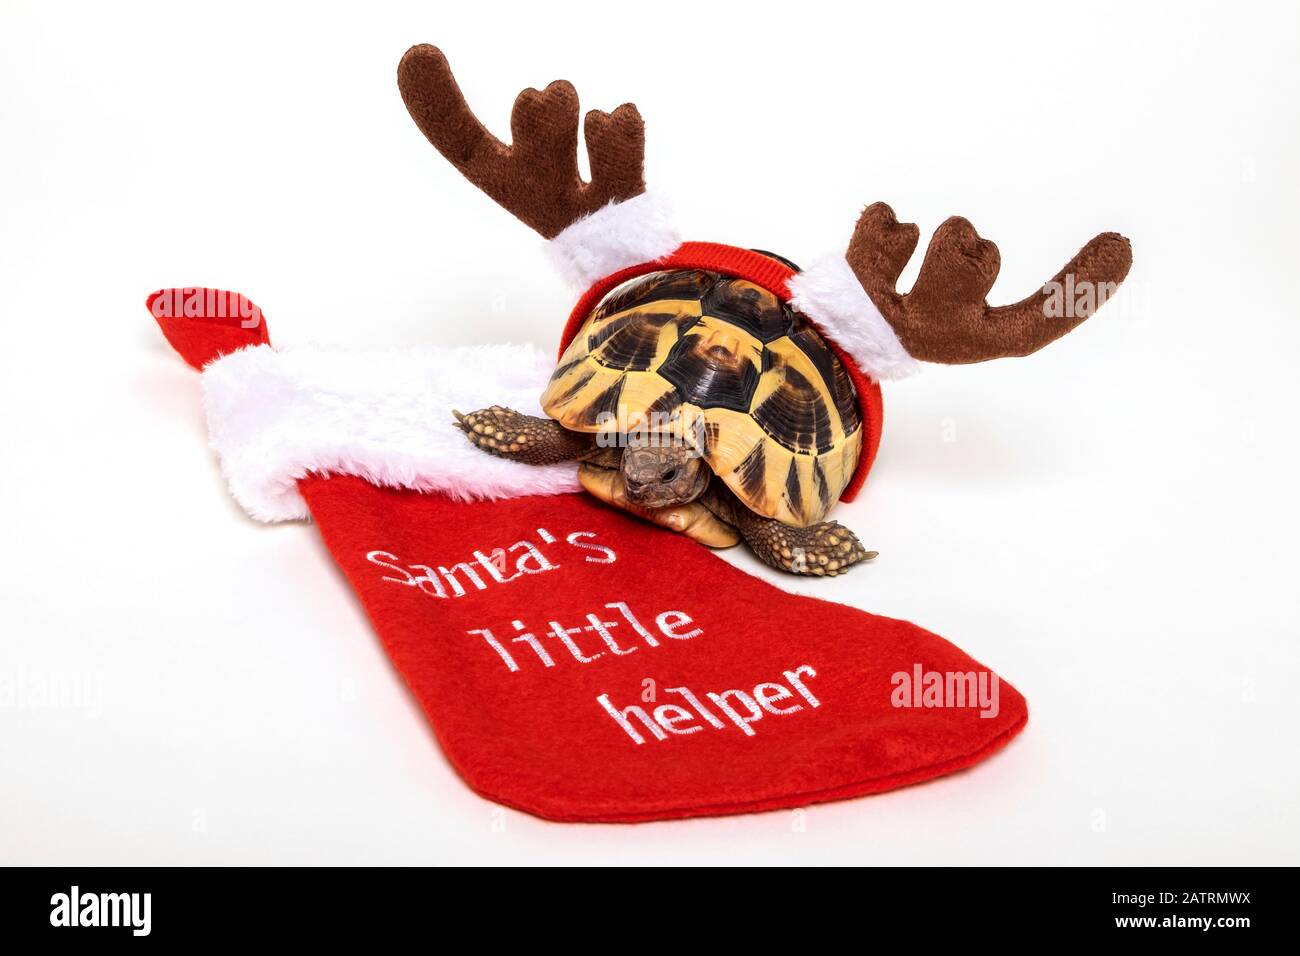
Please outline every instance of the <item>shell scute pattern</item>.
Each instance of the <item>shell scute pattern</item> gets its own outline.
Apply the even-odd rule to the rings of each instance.
[[[620,431],[646,427],[693,443],[716,474],[756,513],[799,527],[822,521],[851,478],[862,452],[863,431],[857,398],[847,371],[816,330],[779,298],[753,283],[700,270],[678,270],[648,274],[614,289],[592,313],[561,358],[541,401],[545,412],[570,430],[594,432],[612,426]]]

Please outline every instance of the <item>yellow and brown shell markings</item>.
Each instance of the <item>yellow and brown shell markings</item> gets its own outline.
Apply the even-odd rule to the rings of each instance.
[[[746,281],[700,270],[674,270],[642,276],[612,291],[596,308],[565,351],[541,400],[544,411],[567,429],[585,431],[646,429],[696,443],[709,466],[753,512],[799,528],[822,521],[852,477],[862,449],[862,424],[852,383],[842,364],[809,322],[770,292]]]

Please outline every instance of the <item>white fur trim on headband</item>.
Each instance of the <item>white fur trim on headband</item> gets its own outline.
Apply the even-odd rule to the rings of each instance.
[[[452,408],[466,412],[499,403],[528,414],[540,414],[538,400],[555,365],[552,357],[531,346],[498,345],[436,349],[372,351],[297,349],[277,351],[266,345],[239,350],[208,365],[201,376],[211,441],[233,496],[250,515],[265,522],[306,518],[309,512],[296,487],[297,480],[311,473],[353,475],[384,486],[441,492],[462,501],[579,491],[574,463],[539,467],[494,458],[474,448],[453,425]]]
[[[904,378],[919,371],[920,364],[907,353],[897,335],[863,288],[844,257],[839,255],[823,259],[790,280],[791,302],[795,309],[808,316],[822,331],[851,357],[867,375],[878,381]]]
[[[628,200],[613,202],[571,224],[547,243],[548,254],[563,278],[575,288],[586,289],[598,280],[629,266],[659,259],[673,252],[681,243],[680,235],[671,224],[666,204],[648,192]]]

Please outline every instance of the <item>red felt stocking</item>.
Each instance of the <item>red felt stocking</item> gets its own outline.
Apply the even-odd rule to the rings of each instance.
[[[1007,743],[1027,722],[1023,697],[951,643],[912,624],[785,592],[728,564],[691,540],[631,518],[580,493],[538,494],[468,502],[450,490],[422,492],[386,479],[317,473],[296,482],[328,548],[361,599],[387,652],[423,709],[449,759],[472,789],[493,800],[546,818],[569,821],[634,821],[763,810],[869,794],[918,782],[973,765]],[[229,347],[227,326],[208,339],[193,327],[168,336],[199,367]],[[247,331],[247,345],[265,342],[265,328]]]
[[[739,570],[688,539],[638,521],[579,494],[525,497],[493,502],[455,503],[440,495],[380,489],[356,477],[306,479],[300,486],[329,549],[355,588],[394,663],[416,695],[451,762],[475,791],[513,807],[558,820],[630,821],[790,807],[891,789],[971,766],[1007,742],[1026,722],[1025,700],[1005,682],[997,683],[997,701],[981,716],[977,684],[998,679],[950,643],[913,625],[780,590]],[[967,707],[917,707],[924,674],[975,674]],[[900,674],[905,675],[907,699],[900,702]]]

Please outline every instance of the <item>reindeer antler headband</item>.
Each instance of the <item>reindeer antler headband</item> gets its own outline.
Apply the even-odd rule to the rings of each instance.
[[[889,206],[877,202],[862,212],[845,254],[831,257],[786,281],[787,298],[875,380],[901,377],[916,370],[916,359],[953,365],[1031,354],[1083,322],[1125,278],[1131,265],[1130,243],[1118,233],[1104,233],[1091,240],[1054,278],[1057,283],[1072,275],[1075,287],[1090,283],[1098,292],[1065,317],[1048,316],[1046,286],[1012,306],[990,307],[985,299],[1001,267],[997,246],[979,236],[967,220],[954,216],[935,230],[913,289],[901,295],[894,286],[919,242],[918,226],[898,222]],[[634,104],[624,104],[611,113],[590,110],[583,121],[592,180],[582,181],[577,164],[578,96],[571,83],[556,80],[544,90],[527,89],[516,98],[511,119],[512,144],[503,144],[480,123],[469,108],[441,51],[429,44],[412,47],[399,64],[398,81],[405,104],[419,128],[444,157],[491,198],[550,241],[555,258],[569,277],[586,286],[622,269],[671,255],[682,243],[644,183],[644,123]]]

